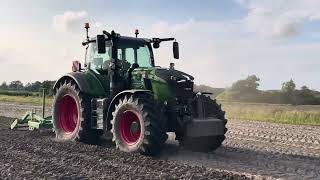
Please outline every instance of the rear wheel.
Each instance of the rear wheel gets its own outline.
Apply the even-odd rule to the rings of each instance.
[[[65,133],[66,134],[70,134],[76,130],[78,123],[78,106],[76,100],[76,98],[69,94],[67,94],[63,96],[58,106],[58,108],[60,112],[58,116],[59,120],[59,125],[61,128]]]
[[[57,139],[66,141],[73,140],[77,140],[88,143],[97,143],[102,133],[97,130],[91,129],[90,119],[91,117],[91,112],[90,97],[80,91],[76,84],[71,81],[63,81],[60,85],[56,90],[53,106],[53,122],[55,134]]]
[[[112,113],[113,117],[111,122],[112,126],[113,141],[116,143],[116,147],[122,151],[127,152],[139,152],[145,155],[153,156],[159,154],[166,139],[167,139],[167,135],[165,129],[165,120],[161,118],[161,114],[158,114],[156,101],[153,99],[152,95],[144,94],[138,95],[131,95],[128,97],[121,98],[115,108],[114,112]]]

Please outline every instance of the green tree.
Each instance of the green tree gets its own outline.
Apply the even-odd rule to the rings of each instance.
[[[309,92],[311,90],[305,85],[301,87],[301,91],[305,92]]]
[[[295,90],[296,86],[296,85],[292,79],[290,79],[290,80],[283,83],[282,82],[282,86],[281,90],[283,94],[284,99],[286,103],[296,104]]]
[[[24,88],[22,87],[24,87],[22,82],[18,80],[14,81],[12,81],[9,85],[9,89],[16,90],[20,90]]]
[[[239,80],[232,84],[231,88],[228,89],[218,97],[222,100],[231,101],[250,102],[255,102],[259,99],[260,93],[259,89],[258,91],[259,83],[260,79],[255,75],[250,75],[245,79]]]
[[[289,81],[282,83],[282,87],[281,90],[286,93],[293,93],[295,91],[296,85],[292,79],[289,80]]]
[[[0,85],[0,89],[6,90],[8,87],[7,83],[5,82],[4,82]]]
[[[306,86],[302,86],[301,89],[302,90],[297,90],[295,93],[297,104],[310,105],[315,105],[320,103],[320,99],[317,96],[317,92],[310,89]]]
[[[25,86],[25,90],[28,91],[35,92],[39,92],[39,91],[41,87],[42,83],[38,81],[37,81],[33,83],[27,83]]]
[[[256,92],[258,91],[259,83],[260,79],[255,75],[251,75],[246,78],[247,79],[241,80],[236,81],[238,82],[233,83],[231,89],[232,91],[249,92]]]
[[[44,88],[46,90],[46,94],[51,96],[52,94],[53,96],[53,92],[52,89],[55,82],[56,81],[52,81],[46,80],[47,81],[43,81],[41,85],[41,88]]]

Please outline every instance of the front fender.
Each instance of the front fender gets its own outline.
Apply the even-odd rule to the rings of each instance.
[[[124,97],[126,95],[131,95],[139,93],[148,93],[152,94],[152,91],[148,90],[138,89],[134,89],[130,90],[126,90],[119,93],[112,99],[108,107],[107,116],[105,120],[106,120],[104,123],[104,129],[111,129],[111,125],[110,122],[112,114],[112,109],[113,111],[112,107],[114,107],[116,102],[117,102],[118,99]],[[106,122],[107,121],[107,124]]]
[[[128,94],[132,94],[131,95],[139,93],[151,93],[153,92],[149,90],[137,89],[134,89],[130,90],[126,90],[119,93],[114,97],[109,105],[108,110],[108,115],[109,113],[110,112],[113,105],[115,104],[116,100]]]

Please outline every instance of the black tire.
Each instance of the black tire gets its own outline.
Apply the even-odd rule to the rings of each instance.
[[[162,116],[158,106],[156,102],[150,94],[133,94],[119,99],[119,103],[115,106],[115,110],[112,114],[113,118],[111,121],[112,127],[111,131],[113,135],[113,140],[115,143],[117,148],[125,152],[139,152],[144,155],[154,156],[160,153],[164,143],[166,141],[167,137],[165,125],[165,119],[161,118]],[[138,129],[133,130],[132,127],[133,124],[138,124]],[[130,129],[128,129],[130,125]]]
[[[224,133],[223,135],[213,136],[200,137],[190,138],[183,138],[180,142],[181,145],[186,149],[198,152],[208,152],[213,151],[220,147],[225,139],[225,133],[227,132],[227,128],[226,127],[227,121],[225,118],[225,112],[221,109],[221,105],[220,105],[215,101],[217,100],[212,100],[211,98],[206,96],[205,99],[207,107],[206,107],[208,115],[215,118],[219,119],[224,122]]]
[[[55,93],[53,105],[53,124],[55,133],[58,140],[67,141],[71,141],[76,140],[87,143],[91,144],[95,144],[99,141],[99,137],[102,135],[102,131],[91,129],[90,118],[91,120],[91,98],[87,95],[81,92],[76,84],[72,81],[64,81],[55,89]],[[72,128],[68,129],[64,119],[68,119],[68,118],[73,120],[76,124],[74,129]],[[67,104],[65,107],[61,104],[64,104],[67,96],[70,100],[70,104]],[[76,110],[73,110],[74,109],[69,107],[74,105],[76,106]],[[71,109],[72,112],[76,111],[76,113],[70,113],[67,111]],[[68,114],[73,114],[76,116],[70,117],[72,116]],[[66,121],[71,121],[70,119]],[[74,101],[74,103],[71,102]]]

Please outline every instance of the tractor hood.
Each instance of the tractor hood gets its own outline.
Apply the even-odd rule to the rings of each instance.
[[[166,81],[174,80],[175,81],[193,81],[194,79],[194,77],[186,73],[176,70],[172,69],[160,68],[156,68],[155,71],[155,75],[162,79]]]
[[[158,68],[156,68],[155,73],[156,76],[166,81],[171,95],[173,96],[171,97],[175,97],[182,101],[186,101],[192,97],[193,95],[193,82],[194,78],[190,75],[180,71],[172,69]]]

